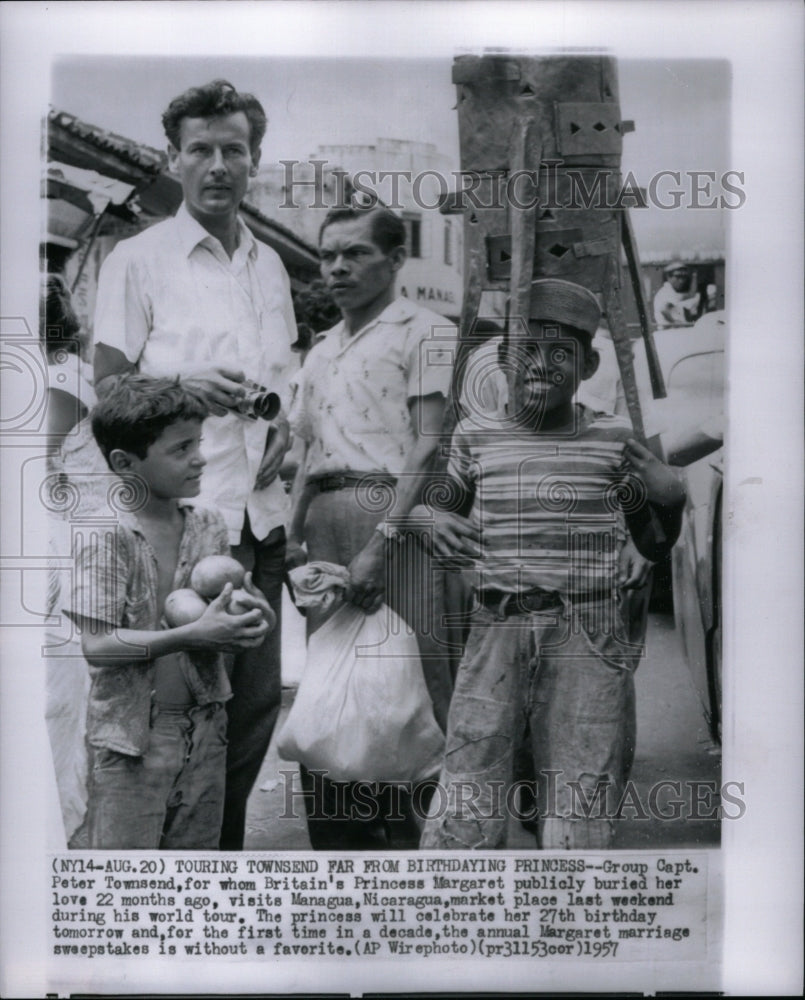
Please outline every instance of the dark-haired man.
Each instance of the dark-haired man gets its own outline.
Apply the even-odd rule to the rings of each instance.
[[[438,625],[427,564],[416,542],[395,537],[407,514],[418,504],[438,442],[451,376],[456,328],[443,317],[395,295],[395,279],[406,258],[404,223],[389,209],[379,207],[332,209],[321,227],[319,243],[322,275],[344,317],[312,348],[297,378],[291,420],[295,432],[306,442],[306,453],[295,487],[296,502],[291,530],[292,542],[306,543],[308,559],[346,564],[350,573],[349,600],[370,614],[385,600],[418,632],[425,676],[439,723],[445,725],[452,683],[447,656],[434,633]],[[372,822],[350,822],[349,803],[335,816],[327,782],[308,800],[310,837],[315,849],[350,849],[416,845],[417,833],[401,824],[404,839],[388,840],[389,826],[382,813]],[[313,785],[302,772],[309,791]],[[319,623],[311,616],[311,629]]]
[[[212,413],[205,426],[206,469],[201,499],[223,512],[233,552],[253,574],[254,582],[264,592],[280,622],[287,502],[278,474],[290,436],[284,417],[270,423],[246,418],[238,410],[248,379],[282,395],[287,392],[292,357],[290,347],[296,336],[288,277],[276,252],[256,241],[237,214],[258,164],[267,118],[255,96],[239,93],[226,81],[218,80],[189,90],[172,101],[162,118],[168,144],[169,168],[182,184],[183,202],[175,216],[118,245],[104,262],[100,276],[94,330],[96,384],[113,374],[135,369],[150,375],[175,376],[202,393]],[[280,706],[280,625],[260,647],[237,654],[232,671],[233,698],[228,707],[229,716],[226,802],[221,847],[232,850],[243,847],[246,802],[266,752]]]
[[[694,323],[701,310],[701,296],[692,280],[693,274],[689,266],[681,261],[673,261],[664,268],[663,273],[666,280],[656,294],[654,300],[655,321],[660,328]]]

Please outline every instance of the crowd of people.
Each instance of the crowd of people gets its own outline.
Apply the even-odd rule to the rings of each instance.
[[[602,319],[596,296],[562,279],[534,280],[524,338],[495,342],[486,365],[501,390],[493,398],[452,385],[459,331],[448,320],[397,295],[394,284],[406,257],[404,224],[384,206],[351,205],[329,211],[319,233],[320,272],[343,318],[315,342],[300,368],[291,349],[297,338],[289,281],[278,255],[251,235],[237,212],[258,165],[267,122],[258,99],[218,80],[177,96],[163,115],[171,171],[181,184],[184,199],[176,215],[117,245],[101,267],[92,342],[93,379],[76,363],[72,391],[51,394],[51,420],[64,474],[71,475],[60,435],[81,420],[79,437],[113,475],[142,487],[142,503],[118,515],[115,530],[76,547],[72,586],[60,597],[61,609],[78,627],[89,676],[86,715],[86,812],[72,822],[72,845],[109,849],[243,849],[247,801],[271,740],[281,705],[282,596],[289,568],[319,561],[347,568],[342,598],[369,616],[391,606],[416,634],[425,684],[446,743],[440,770],[425,793],[394,798],[387,787],[333,782],[300,768],[313,849],[492,848],[505,846],[510,804],[504,793],[526,773],[533,788],[536,844],[543,848],[607,847],[612,838],[612,809],[628,776],[635,743],[633,676],[640,649],[625,620],[624,553],[662,558],[678,536],[684,493],[677,476],[634,439],[628,419],[581,402],[576,392],[600,365],[593,341]],[[167,595],[188,587],[199,559],[231,554],[247,573],[234,610],[230,583],[194,621],[172,625],[165,616]],[[287,491],[279,472],[294,439],[302,446],[293,487]],[[251,413],[255,392],[277,394],[280,408],[266,420]],[[577,800],[593,798],[604,786],[603,814],[578,814]],[[508,400],[503,392],[510,371],[519,370],[520,391]],[[322,626],[326,613],[309,609],[308,635]]]

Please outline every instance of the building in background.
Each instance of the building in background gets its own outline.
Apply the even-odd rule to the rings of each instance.
[[[439,152],[434,144],[393,139],[379,139],[372,145],[322,145],[305,161],[287,160],[262,166],[250,190],[250,200],[267,216],[316,245],[321,224],[328,209],[348,201],[353,192],[360,201],[374,196],[401,216],[406,226],[408,258],[398,278],[398,292],[418,303],[455,320],[460,316],[462,294],[463,220],[458,216],[445,216],[438,211],[441,198],[456,185],[450,159]]]

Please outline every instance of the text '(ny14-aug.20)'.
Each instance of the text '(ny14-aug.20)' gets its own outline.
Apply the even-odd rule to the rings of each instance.
[[[54,855],[51,860],[51,949],[54,957],[162,956],[182,960],[200,956],[246,956],[279,959],[309,956],[449,958],[453,957],[614,960],[624,961],[695,960],[705,956],[709,857],[705,851],[663,856],[480,856],[466,859],[428,856],[283,858],[189,858],[161,854],[156,857]]]

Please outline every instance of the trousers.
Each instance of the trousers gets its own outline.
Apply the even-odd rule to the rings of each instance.
[[[331,783],[327,778],[313,777],[303,766],[300,771],[308,816],[308,829],[313,849],[324,850],[397,848],[408,849],[416,847],[421,832],[411,805],[412,795],[381,786],[374,790],[373,799],[376,806],[370,819],[351,818],[353,802],[366,802],[367,790],[347,783]],[[445,729],[452,686],[448,643],[442,634],[443,592],[439,585],[441,578],[417,540],[410,538],[396,546],[388,565],[385,600],[416,632],[424,674],[437,722]],[[324,491],[313,496],[308,508],[304,528],[308,557],[312,561],[324,560],[347,566],[370,539],[379,518],[370,488]],[[308,630],[313,632],[324,618],[308,611]],[[427,791],[420,794],[414,789],[413,800],[424,801]]]
[[[138,758],[105,748],[92,748],[87,825],[90,849],[128,849],[213,850],[217,848],[223,811],[225,774],[227,712],[220,703],[177,709],[153,706],[148,751]]]
[[[560,607],[502,617],[484,606],[477,609],[458,674],[449,715],[444,762],[421,840],[422,849],[489,849],[505,847],[508,821],[519,814],[515,773],[516,755],[528,733],[535,780],[538,843],[544,849],[604,848],[610,845],[618,805],[633,762],[636,733],[633,673],[642,649],[628,641],[615,598],[574,604],[565,601]]]
[[[282,591],[285,573],[286,536],[284,527],[275,528],[264,540],[255,539],[246,515],[240,544],[232,548],[232,554],[253,576],[254,585],[264,594],[276,616],[276,625],[260,646],[242,651],[231,660],[229,670],[233,695],[227,706],[229,719],[225,801],[220,843],[220,850],[243,850],[247,802],[267,752],[281,705],[281,629]]]

